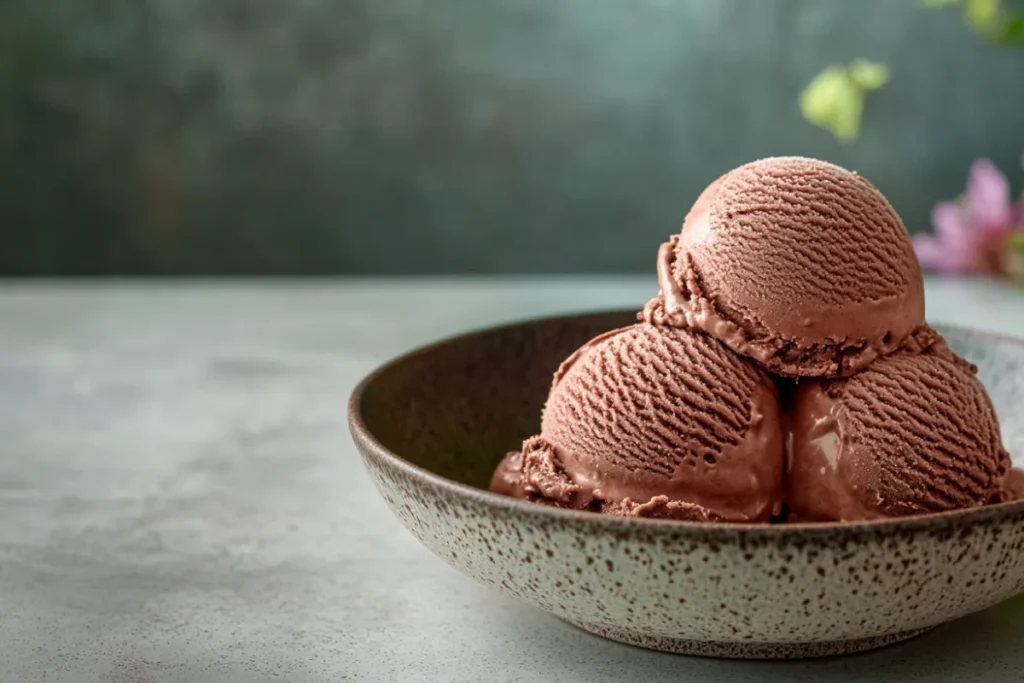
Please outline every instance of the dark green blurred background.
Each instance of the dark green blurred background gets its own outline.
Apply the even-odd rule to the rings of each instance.
[[[374,273],[652,271],[656,245],[675,229],[698,191],[718,174],[749,159],[778,154],[815,155],[861,171],[887,194],[912,230],[926,228],[932,203],[959,193],[971,159],[989,155],[1017,181],[1024,140],[1024,52],[990,47],[969,30],[956,10],[926,10],[907,0],[0,0],[0,274],[171,273]],[[889,86],[869,96],[862,139],[845,146],[801,119],[796,102],[801,88],[823,67],[861,57],[887,62],[894,72]]]

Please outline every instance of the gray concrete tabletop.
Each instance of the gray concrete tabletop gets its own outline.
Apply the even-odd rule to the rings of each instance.
[[[7,283],[0,285],[0,682],[219,683],[278,681],[696,681],[1021,681],[1024,673],[1024,597],[975,615],[899,646],[853,657],[785,663],[732,662],[671,656],[603,641],[464,578],[420,545],[386,509],[357,457],[345,424],[346,397],[359,378],[387,358],[425,341],[498,322],[558,312],[641,305],[654,289],[653,278],[595,278],[201,282]],[[929,281],[928,318],[1024,336],[1024,293],[992,282]]]

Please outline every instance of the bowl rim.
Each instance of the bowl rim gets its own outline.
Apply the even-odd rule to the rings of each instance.
[[[516,320],[458,333],[415,347],[380,364],[358,382],[348,399],[348,423],[353,439],[364,448],[364,453],[409,477],[456,497],[467,498],[477,503],[535,517],[538,521],[555,522],[559,520],[607,527],[620,530],[641,529],[668,531],[697,536],[734,536],[738,532],[745,536],[765,536],[778,539],[795,534],[805,538],[808,534],[833,534],[837,532],[868,534],[897,534],[950,524],[965,525],[1024,512],[1024,499],[963,509],[857,522],[799,522],[779,524],[685,521],[603,515],[588,511],[563,509],[508,497],[446,478],[411,462],[390,450],[377,439],[365,421],[362,411],[363,397],[376,380],[391,369],[452,343],[532,325],[597,317],[635,314],[635,309],[598,309],[589,311]],[[1024,349],[1024,338],[944,323],[935,323],[939,329],[1011,344]]]

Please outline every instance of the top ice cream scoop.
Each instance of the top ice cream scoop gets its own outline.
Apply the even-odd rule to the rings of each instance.
[[[681,233],[662,246],[658,256],[659,296],[647,304],[642,315],[650,323],[700,328],[739,353],[754,358],[772,373],[794,377],[846,377],[899,348],[925,323],[922,275],[910,239],[898,215],[884,197],[865,178],[827,162],[797,157],[780,157],[749,163],[725,174],[704,191],[686,217]]]

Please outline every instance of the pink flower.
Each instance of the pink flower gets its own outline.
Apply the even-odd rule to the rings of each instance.
[[[933,234],[916,234],[913,239],[918,258],[924,268],[944,273],[983,273],[1006,274],[1011,264],[1010,241],[1011,233],[1024,232],[1024,200],[1017,205],[1012,201],[1009,183],[1004,174],[988,159],[979,159],[972,164],[964,194],[958,202],[941,202],[934,207],[932,214]]]
[[[935,234],[918,234],[913,236],[914,247],[922,267],[942,273],[954,273],[967,272],[970,268],[973,250],[969,227],[959,205],[954,202],[942,202],[934,207],[932,213],[932,222]]]

